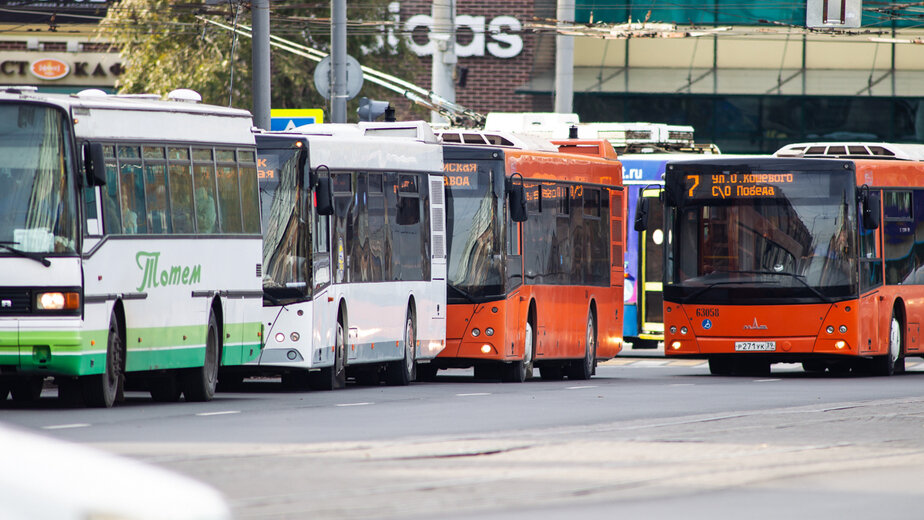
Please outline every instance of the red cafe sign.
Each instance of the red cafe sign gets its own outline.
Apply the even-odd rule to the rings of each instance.
[[[41,79],[48,80],[56,80],[65,77],[70,71],[69,65],[57,59],[49,58],[45,58],[40,60],[36,61],[31,64],[30,70],[33,75]]]

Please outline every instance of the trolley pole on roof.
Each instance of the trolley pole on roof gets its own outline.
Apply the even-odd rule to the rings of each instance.
[[[556,113],[573,113],[573,74],[574,52],[574,40],[572,36],[556,34],[556,59],[554,105]],[[557,22],[573,22],[575,14],[575,0],[557,0]]]
[[[445,100],[454,103],[455,99],[454,71],[457,60],[455,49],[455,0],[434,0],[431,8],[432,26],[430,37],[433,46],[431,80],[431,91]],[[446,118],[434,111],[431,115],[431,123],[449,123]]]
[[[253,28],[253,54],[252,58],[253,74],[253,113],[254,125],[267,131],[270,127],[271,91],[270,76],[270,39],[269,0],[254,0],[252,6]]]
[[[331,100],[331,123],[347,123],[346,113],[347,91],[347,59],[346,0],[331,0],[331,73],[332,77]]]

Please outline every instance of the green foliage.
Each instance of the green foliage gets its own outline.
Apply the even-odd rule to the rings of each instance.
[[[207,5],[201,0],[179,3],[169,0],[123,0],[111,6],[100,26],[100,36],[120,48],[124,70],[117,83],[120,93],[165,93],[177,88],[190,88],[200,93],[205,103],[233,106],[250,110],[252,106],[251,39],[203,21],[209,19],[228,25],[252,25],[249,3],[230,3]],[[384,33],[380,22],[389,19],[387,8],[388,0],[370,0],[355,7],[348,6],[348,53],[364,65],[410,81],[419,74],[421,66],[416,56],[400,40],[396,48],[379,45]],[[314,61],[271,47],[271,103],[273,108],[330,108],[316,90],[313,83]],[[326,52],[330,52],[330,2],[316,4],[306,13],[304,4],[289,0],[272,0],[271,5],[271,34]],[[359,95],[348,104],[347,113],[350,120],[357,120],[358,98],[363,96],[375,99],[395,99],[395,93],[366,81]],[[426,117],[426,112],[420,109],[412,117]],[[402,114],[406,120],[412,114]]]

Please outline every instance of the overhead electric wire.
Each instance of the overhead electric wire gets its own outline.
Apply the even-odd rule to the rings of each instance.
[[[462,126],[470,124],[480,125],[484,123],[485,116],[448,100],[434,93],[402,79],[366,66],[361,66],[361,70],[369,81],[399,94],[413,102],[428,109],[439,113],[450,120],[453,124]],[[329,54],[270,34],[270,45],[300,56],[319,62]],[[241,25],[236,28],[204,17],[196,17],[205,22],[212,24],[227,30],[236,32],[243,36],[252,38],[252,27]]]

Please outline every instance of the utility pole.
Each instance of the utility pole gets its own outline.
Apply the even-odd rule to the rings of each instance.
[[[331,98],[331,123],[346,123],[347,81],[347,64],[346,0],[331,0],[331,73],[332,77]]]
[[[252,44],[253,48],[252,62],[253,72],[253,114],[254,125],[265,130],[270,129],[271,92],[270,71],[270,39],[269,0],[254,0],[252,4],[253,32]]]
[[[430,33],[430,39],[434,48],[432,56],[431,90],[437,95],[451,102],[455,102],[454,72],[457,61],[455,50],[455,0],[434,0],[431,9],[432,27]],[[431,123],[448,123],[448,120],[436,112],[431,112]]]
[[[572,36],[556,34],[556,62],[554,103],[555,113],[573,113],[573,80],[574,58],[574,40]],[[575,4],[574,0],[557,0],[557,12],[556,17],[559,22],[574,22]]]

